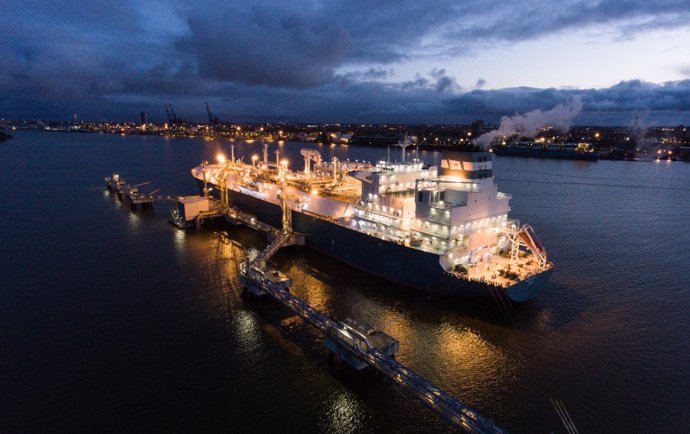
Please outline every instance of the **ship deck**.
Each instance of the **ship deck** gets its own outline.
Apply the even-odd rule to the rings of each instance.
[[[482,260],[467,268],[467,277],[476,280],[482,280],[498,284],[503,287],[507,287],[525,280],[543,271],[540,267],[537,261],[530,257],[522,257],[518,259],[517,265],[512,265],[510,257],[496,255],[488,260]],[[512,278],[505,276],[506,271],[514,273],[517,276]]]
[[[351,190],[351,184],[342,189],[328,183],[333,181],[332,176],[313,173],[310,177],[300,172],[289,172],[285,180],[289,186],[291,197],[289,206],[295,211],[315,215],[346,227],[351,230],[367,234],[374,237],[403,245],[409,248],[435,254],[441,257],[449,251],[444,247],[425,243],[415,244],[409,239],[370,228],[360,228],[351,224],[352,220],[349,215],[335,218],[327,213],[319,212],[315,210],[303,208],[295,208],[295,197],[300,196],[311,196],[316,195],[343,203],[354,204],[361,197],[361,186],[358,192]],[[466,272],[450,271],[450,266],[443,265],[442,267],[458,277],[476,281],[484,282],[506,288],[526,280],[548,269],[540,266],[538,261],[530,255],[526,257],[521,255],[518,259],[516,264],[511,262],[510,256],[493,255],[490,257],[466,266]],[[280,199],[275,195],[280,193],[274,190],[282,185],[279,172],[259,169],[248,165],[244,165],[253,175],[254,181],[272,185],[271,194],[261,199],[280,206]],[[248,178],[234,179],[235,188],[242,187],[252,190],[256,188],[246,182]],[[210,179],[211,184],[215,184],[214,179]]]

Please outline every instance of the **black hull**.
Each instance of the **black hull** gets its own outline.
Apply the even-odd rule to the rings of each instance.
[[[579,152],[541,149],[512,147],[506,146],[495,146],[492,151],[497,155],[504,156],[531,157],[536,158],[559,159],[578,160],[595,161],[599,159],[599,152]]]
[[[510,298],[516,301],[524,301],[534,297],[544,285],[550,274],[550,270],[537,276],[530,281],[525,281],[507,289],[486,282],[466,280],[446,272],[441,266],[437,254],[403,246],[395,242],[378,239],[329,220],[311,214],[292,210],[292,226],[295,231],[306,234],[306,246],[369,273],[398,284],[429,292],[458,297],[490,297],[498,290],[507,293]],[[255,215],[261,221],[276,227],[282,227],[282,213],[279,205],[271,203],[230,189],[229,198],[231,205]],[[199,182],[201,189],[204,184]]]

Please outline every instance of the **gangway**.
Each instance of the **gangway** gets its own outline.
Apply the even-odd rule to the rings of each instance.
[[[264,263],[275,253],[282,247],[290,241],[291,233],[287,232],[283,232],[265,249],[255,258],[253,262],[257,264],[260,263]]]
[[[276,237],[280,234],[280,230],[259,220],[252,214],[242,212],[235,208],[230,207],[225,212],[225,220],[234,224],[243,224],[254,229]]]

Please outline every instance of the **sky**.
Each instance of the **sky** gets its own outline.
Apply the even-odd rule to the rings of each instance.
[[[152,122],[165,119],[164,103],[171,103],[182,118],[205,121],[205,100],[221,120],[235,122],[466,123],[479,119],[494,123],[504,116],[578,102],[582,108],[573,122],[582,125],[632,125],[690,124],[690,0],[566,0],[554,1],[443,0],[255,1],[107,0],[0,0],[0,118],[12,119],[67,120],[76,113],[81,120],[137,120],[144,110]]]

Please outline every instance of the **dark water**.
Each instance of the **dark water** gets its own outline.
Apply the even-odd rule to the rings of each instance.
[[[103,177],[116,170],[135,183],[148,180],[163,193],[196,193],[189,171],[202,157],[212,159],[220,144],[202,140],[20,132],[0,150],[0,432],[257,432],[400,433],[439,432],[451,429],[438,416],[376,376],[367,375],[360,380],[347,369],[329,366],[321,337],[304,324],[286,325],[291,312],[274,302],[241,298],[237,274],[238,263],[266,245],[265,237],[246,229],[212,228],[185,234],[167,223],[167,204],[158,204],[153,213],[131,213],[104,192]],[[513,216],[533,225],[556,264],[552,282],[537,299],[518,308],[519,323],[510,327],[491,302],[448,300],[396,287],[301,248],[287,248],[273,259],[294,278],[296,293],[332,316],[360,318],[389,332],[401,341],[399,360],[516,433],[566,432],[549,399],[562,400],[580,432],[690,432],[690,272],[690,165],[682,163],[569,162],[500,157],[494,164],[500,190],[513,194]],[[384,155],[381,149],[324,147],[324,155],[370,160]],[[298,168],[300,144],[288,143],[281,147]],[[236,156],[260,153],[260,144],[240,144]],[[439,158],[435,153],[419,153],[429,162]]]

